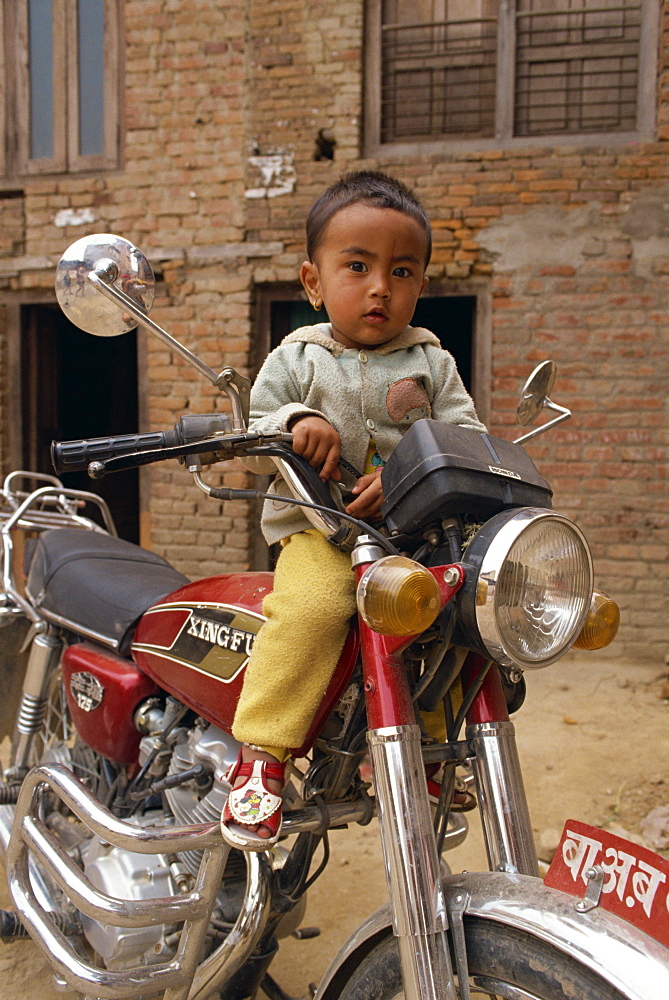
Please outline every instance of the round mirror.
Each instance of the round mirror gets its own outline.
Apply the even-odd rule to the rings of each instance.
[[[100,266],[108,274],[114,275],[114,285],[136,303],[147,314],[153,302],[155,282],[151,267],[144,255],[130,242],[118,236],[107,234],[95,234],[81,239],[71,245],[63,255],[57,267],[55,285],[56,295],[61,308],[70,321],[85,332],[100,336],[117,336],[127,332],[137,326],[137,321],[123,312],[121,308],[98,291],[88,278],[89,273]]]
[[[546,360],[536,367],[526,382],[521,393],[521,397],[517,410],[517,415],[519,423],[524,426],[532,422],[537,416],[543,407],[553,388],[556,375],[556,363],[551,360]]]

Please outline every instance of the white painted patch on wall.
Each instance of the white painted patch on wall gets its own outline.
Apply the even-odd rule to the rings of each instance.
[[[79,209],[63,209],[56,213],[53,220],[56,227],[62,228],[70,226],[78,226],[90,224],[96,221],[96,216],[92,208],[83,208]]]
[[[245,190],[245,197],[254,199],[275,197],[292,193],[296,182],[296,174],[294,166],[294,156],[292,152],[285,151],[264,155],[252,155],[247,162],[258,172],[258,185]]]
[[[534,271],[538,266],[561,265],[580,267],[584,259],[607,255],[610,242],[628,239],[631,247],[632,268],[635,275],[653,280],[656,265],[669,257],[669,184],[666,188],[639,195],[622,216],[603,215],[601,203],[593,202],[585,206],[566,210],[559,206],[534,206],[522,214],[494,219],[477,234],[478,243],[494,258],[496,270],[509,272]]]

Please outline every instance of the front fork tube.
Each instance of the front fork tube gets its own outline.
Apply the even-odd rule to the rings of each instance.
[[[380,829],[394,928],[399,944],[406,1000],[455,1000],[456,994],[446,935],[448,921],[422,758],[420,729],[416,723],[401,652],[407,641],[373,633],[361,621],[361,638],[369,728],[368,739],[373,768]],[[536,854],[515,739],[515,729],[509,719],[497,665],[491,664],[468,716],[467,738],[471,740],[486,848],[491,869],[538,875]],[[463,669],[464,683],[486,665],[483,659],[470,653]]]
[[[492,663],[480,691],[469,712],[466,736],[474,751],[473,766],[479,800],[479,808],[490,869],[539,876],[538,863],[515,737],[515,728],[509,718],[497,665]],[[463,669],[463,682],[466,683],[472,672],[479,668],[482,659],[470,653]]]
[[[420,727],[416,725],[398,641],[373,633],[362,623],[361,633],[369,725],[368,740],[373,770],[380,831],[395,935],[398,939],[406,1000],[457,1000],[446,932],[448,921],[422,758]]]
[[[32,641],[22,691],[20,706],[12,741],[11,770],[18,775],[28,770],[31,765],[31,752],[35,736],[40,732],[47,707],[49,688],[54,671],[58,664],[62,648],[62,642],[55,631],[47,630],[46,632],[37,634]]]
[[[475,724],[467,727],[466,734],[475,751],[473,766],[479,798],[479,807],[490,869],[539,876],[538,865],[531,824],[517,750],[513,723],[507,721]]]
[[[372,730],[367,734],[372,761],[379,821],[394,932],[398,939],[406,1000],[450,1000],[456,996],[446,934],[448,920],[422,760],[420,726],[411,725]]]

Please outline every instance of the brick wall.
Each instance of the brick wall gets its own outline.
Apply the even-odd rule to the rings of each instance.
[[[520,387],[536,363],[551,356],[559,363],[555,400],[573,409],[574,419],[527,447],[555,489],[555,507],[575,518],[588,535],[595,559],[598,584],[618,599],[624,616],[619,640],[609,652],[659,660],[669,647],[668,604],[663,579],[669,551],[669,517],[667,461],[667,394],[669,302],[669,158],[669,91],[667,87],[667,4],[663,5],[657,143],[625,146],[549,146],[414,157],[361,159],[361,3],[341,3],[328,19],[315,19],[308,4],[275,3],[271,20],[265,21],[263,3],[251,4],[251,130],[261,149],[291,155],[297,179],[291,197],[251,201],[246,221],[255,238],[284,238],[296,270],[303,253],[301,223],[313,198],[344,169],[361,166],[380,167],[413,185],[432,217],[435,241],[430,277],[444,283],[488,280],[492,296],[492,431],[510,437],[517,435],[514,411]],[[336,139],[335,161],[313,161],[316,136],[322,127]],[[284,271],[267,267],[262,278],[280,280]]]
[[[9,196],[0,196],[0,257],[9,258],[22,254],[25,229],[23,207],[23,199]]]
[[[303,253],[303,222],[312,199],[346,169],[377,166],[403,178],[417,190],[434,222],[435,250],[429,276],[443,283],[487,285],[491,296],[491,430],[510,437],[516,434],[513,414],[518,391],[537,361],[552,356],[559,363],[555,400],[574,409],[574,419],[527,447],[555,489],[555,506],[573,516],[588,534],[596,560],[598,583],[616,597],[623,610],[623,628],[611,654],[659,660],[669,647],[664,575],[668,551],[666,374],[669,276],[669,72],[669,3],[663,3],[657,142],[631,145],[550,146],[365,159],[362,154],[363,0],[342,0],[336,5],[289,0],[125,0],[124,160],[120,171],[91,177],[27,179],[19,196],[0,202],[0,286],[15,296],[52,288],[53,266],[65,247],[88,231],[118,232],[143,247],[161,278],[153,317],[218,371],[229,363],[246,371],[252,365],[256,286],[296,280]],[[245,568],[255,526],[242,502],[220,505],[200,496],[180,466],[147,470],[143,486],[143,538],[191,576]],[[144,428],[167,427],[184,411],[206,411],[221,405],[214,390],[158,342],[141,336]],[[95,221],[82,227],[57,224],[61,209],[89,210]],[[335,142],[333,159],[315,159],[319,134]],[[243,472],[229,471],[228,484],[244,484]]]
[[[240,272],[244,251],[230,251],[244,242],[243,147],[245,104],[245,12],[243,3],[161,0],[130,0],[124,3],[125,68],[123,169],[103,174],[26,180],[21,197],[8,203],[25,211],[22,254],[10,262],[18,267],[7,281],[13,295],[42,288],[46,298],[52,297],[54,267],[65,247],[90,232],[114,232],[129,238],[146,252],[159,280],[154,318],[217,370],[229,365],[245,368],[249,347],[249,279]],[[142,490],[142,535],[144,543],[160,551],[193,577],[246,567],[249,528],[245,507],[212,503],[198,492],[183,469],[175,464],[147,471]],[[211,411],[219,406],[218,393],[156,341],[140,332],[143,427],[169,427],[185,411]],[[62,224],[66,209],[87,223]],[[241,473],[233,473],[228,481],[242,482]]]

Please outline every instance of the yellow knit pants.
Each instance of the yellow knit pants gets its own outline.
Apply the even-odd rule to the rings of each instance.
[[[233,735],[240,741],[262,747],[281,759],[285,758],[284,748],[301,746],[335,669],[348,632],[350,618],[356,612],[355,577],[351,567],[351,557],[330,545],[319,531],[311,529],[290,536],[285,542],[276,565],[273,591],[263,601],[263,613],[266,617],[253,646],[233,724]]]

